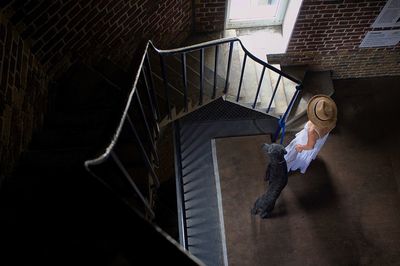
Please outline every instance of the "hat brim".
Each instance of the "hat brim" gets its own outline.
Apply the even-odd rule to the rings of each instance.
[[[329,96],[325,95],[315,95],[309,100],[307,108],[307,114],[308,118],[312,123],[318,127],[322,127],[325,128],[327,127],[332,128],[336,125],[337,117],[337,107],[335,103]],[[333,107],[333,112],[334,114],[332,119],[327,120],[323,120],[319,119],[315,113],[315,108],[316,104],[322,99],[323,99],[330,102],[332,107]]]

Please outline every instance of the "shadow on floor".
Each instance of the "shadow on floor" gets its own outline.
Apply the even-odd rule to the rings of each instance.
[[[336,205],[339,199],[331,181],[332,177],[330,175],[324,162],[318,158],[313,161],[307,172],[308,177],[299,177],[302,178],[307,178],[307,185],[303,187],[303,191],[300,195],[296,195],[300,207],[307,213],[315,212],[321,209]]]
[[[250,209],[256,198],[265,191],[266,185],[262,179],[267,161],[258,148],[262,140],[252,139],[220,139],[217,143],[217,150],[229,265],[399,265],[400,257],[400,200],[398,186],[400,179],[398,166],[400,150],[398,118],[400,114],[398,106],[400,77],[370,79],[342,80],[334,82],[336,92],[333,97],[338,106],[338,123],[317,158],[312,162],[305,175],[296,172],[290,175],[288,185],[283,191],[276,205],[271,219],[262,219],[250,215]],[[285,140],[287,144],[294,135],[288,134]]]

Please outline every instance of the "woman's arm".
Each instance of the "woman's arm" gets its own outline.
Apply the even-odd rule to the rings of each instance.
[[[309,129],[308,132],[308,139],[307,144],[303,145],[299,144],[297,144],[295,148],[297,152],[301,152],[304,150],[309,150],[313,149],[316,142],[319,136],[318,135],[316,131],[312,129]]]

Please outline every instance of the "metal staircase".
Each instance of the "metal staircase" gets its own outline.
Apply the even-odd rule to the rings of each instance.
[[[149,221],[154,219],[153,202],[160,184],[157,167],[161,164],[158,154],[160,136],[165,128],[173,122],[174,127],[176,184],[180,243],[187,250],[208,265],[226,265],[226,257],[221,210],[218,204],[218,183],[215,179],[211,140],[217,137],[262,134],[270,135],[272,140],[276,140],[281,132],[284,133],[285,123],[302,88],[300,81],[253,55],[246,49],[238,38],[232,37],[170,50],[159,50],[149,41],[146,46],[139,65],[134,70],[136,74],[132,87],[127,95],[121,117],[110,142],[99,155],[85,162],[86,169],[104,185]],[[281,91],[283,79],[296,84],[290,96]],[[137,160],[145,167],[144,172],[137,171]],[[285,104],[276,102],[277,98],[285,96]],[[249,72],[253,68],[255,73]]]

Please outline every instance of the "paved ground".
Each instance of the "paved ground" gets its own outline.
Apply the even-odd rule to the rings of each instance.
[[[290,176],[288,185],[278,201],[272,218],[265,220],[250,215],[250,210],[255,199],[265,190],[266,186],[262,180],[267,160],[261,152],[260,145],[266,138],[262,136],[216,139],[221,186],[229,265],[400,265],[400,200],[399,191],[400,145],[398,123],[400,106],[397,102],[400,97],[400,77],[394,78],[348,80],[335,81],[335,98],[339,109],[338,126],[332,133],[316,160],[312,163],[305,175],[296,172]],[[293,135],[288,135],[286,142],[292,139]]]

